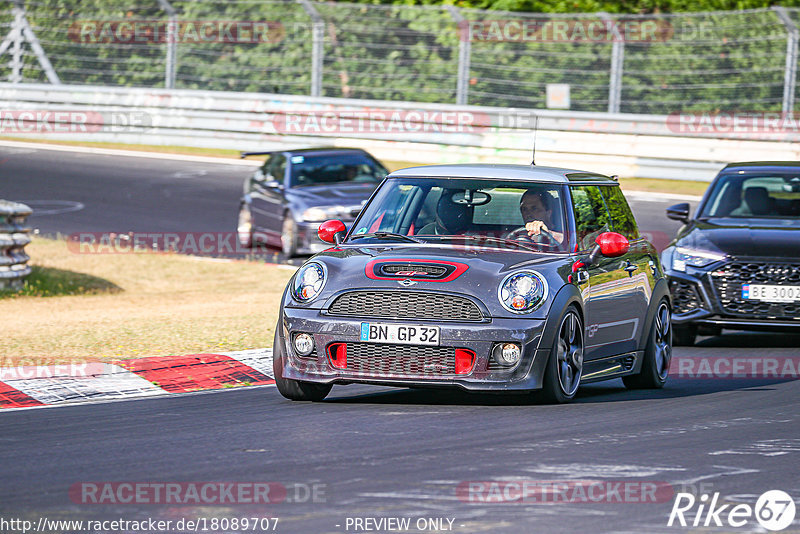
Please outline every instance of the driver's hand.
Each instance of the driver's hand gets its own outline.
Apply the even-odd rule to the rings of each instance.
[[[539,235],[542,230],[549,232],[549,229],[543,221],[535,221],[526,223],[525,228],[527,231],[529,236]]]

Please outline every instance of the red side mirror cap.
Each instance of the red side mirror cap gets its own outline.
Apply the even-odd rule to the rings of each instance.
[[[319,226],[318,233],[319,238],[326,243],[337,244],[344,238],[346,232],[346,228],[343,222],[338,220],[329,220],[324,222]]]
[[[613,232],[605,232],[598,236],[595,241],[599,247],[601,255],[608,257],[618,257],[627,253],[630,247],[628,239],[619,233]]]

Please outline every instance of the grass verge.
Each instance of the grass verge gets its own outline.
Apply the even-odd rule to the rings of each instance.
[[[63,363],[72,361],[103,360],[148,356],[219,352],[271,347],[281,294],[293,271],[288,268],[251,261],[214,260],[181,255],[144,253],[89,255],[69,252],[65,241],[36,238],[26,248],[34,268],[28,286],[22,293],[0,299],[4,335],[0,337],[0,366]]]

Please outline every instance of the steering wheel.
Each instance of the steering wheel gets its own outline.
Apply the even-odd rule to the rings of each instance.
[[[525,227],[521,227],[508,233],[504,238],[508,240],[519,240],[532,242],[532,243],[549,247],[558,247],[562,244],[548,231],[541,228],[539,234],[531,236]]]

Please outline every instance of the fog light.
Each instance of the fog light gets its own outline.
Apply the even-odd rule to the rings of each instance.
[[[505,366],[511,366],[515,365],[520,361],[521,355],[521,350],[519,345],[513,343],[497,344],[493,351],[493,357],[498,364]]]
[[[304,333],[300,333],[302,334],[297,334],[294,338],[294,347],[297,353],[301,356],[308,356],[313,351],[314,347],[313,339],[311,335]]]

